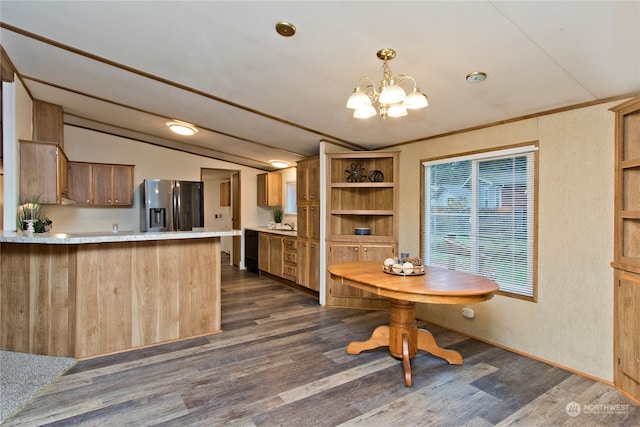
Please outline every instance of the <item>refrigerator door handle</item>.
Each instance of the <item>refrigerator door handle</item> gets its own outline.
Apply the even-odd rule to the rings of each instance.
[[[174,219],[173,230],[180,230],[180,223],[179,219],[180,207],[180,187],[178,183],[174,183],[173,200],[173,211],[174,213],[173,217]]]

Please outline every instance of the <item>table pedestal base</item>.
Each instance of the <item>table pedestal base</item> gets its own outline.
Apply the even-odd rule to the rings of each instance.
[[[446,360],[451,364],[463,364],[461,355],[456,351],[444,349],[438,346],[432,334],[424,329],[416,328],[415,307],[415,302],[390,299],[390,324],[377,327],[367,341],[357,342],[351,342],[347,348],[347,354],[358,354],[365,350],[369,350],[383,346],[388,346],[391,355],[403,361],[405,381],[405,385],[410,387],[412,383],[410,359],[414,357],[419,349]]]

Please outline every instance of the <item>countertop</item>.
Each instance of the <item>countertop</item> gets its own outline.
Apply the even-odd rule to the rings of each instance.
[[[172,240],[206,238],[229,236],[238,236],[242,234],[241,230],[222,230],[211,228],[202,228],[194,231],[143,232],[130,232],[126,231],[114,232],[93,232],[61,233],[51,232],[41,233],[0,231],[0,243],[57,244],[80,244],[143,241],[164,240]]]
[[[252,227],[247,227],[244,229],[252,230],[260,232],[264,232],[292,237],[297,237],[297,230],[277,229],[272,229],[265,226],[256,226]]]

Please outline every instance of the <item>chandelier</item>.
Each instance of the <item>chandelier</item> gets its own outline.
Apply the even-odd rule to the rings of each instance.
[[[403,75],[393,76],[387,62],[396,57],[396,52],[392,49],[387,48],[377,51],[377,57],[383,61],[383,77],[377,89],[375,83],[370,77],[363,76],[359,79],[353,93],[347,101],[346,107],[354,110],[353,118],[365,119],[378,115],[384,119],[388,117],[406,117],[408,109],[419,109],[428,106],[427,96],[420,91],[414,78],[410,76]],[[399,85],[412,82],[412,89],[408,95]],[[378,103],[378,110],[373,106]]]

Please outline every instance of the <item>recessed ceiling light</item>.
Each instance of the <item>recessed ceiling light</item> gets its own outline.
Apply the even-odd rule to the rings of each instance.
[[[195,134],[198,131],[196,127],[187,123],[175,121],[173,122],[168,122],[167,125],[171,131],[180,135],[190,136]]]
[[[465,78],[467,82],[472,83],[477,83],[482,82],[487,78],[487,74],[485,72],[477,71],[475,72],[471,72],[467,74]]]
[[[278,34],[284,37],[290,37],[294,35],[296,31],[296,27],[291,23],[283,21],[279,21],[276,25],[275,28]]]
[[[280,160],[270,160],[270,164],[275,167],[280,168],[285,168],[291,165],[288,162]]]

